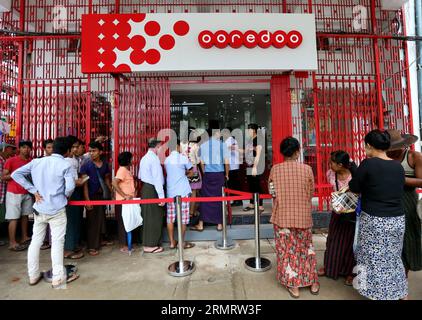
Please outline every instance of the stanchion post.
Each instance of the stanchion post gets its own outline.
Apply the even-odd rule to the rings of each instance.
[[[218,240],[215,242],[215,246],[217,249],[224,250],[229,250],[234,248],[235,244],[232,239],[227,236],[227,201],[223,199],[222,204],[222,239]],[[222,190],[222,197],[225,197],[226,195],[225,191],[225,187],[223,185]]]
[[[256,272],[263,272],[269,270],[271,267],[271,261],[266,258],[262,258],[260,255],[260,225],[259,202],[259,193],[254,193],[253,198],[254,196],[254,204],[255,226],[255,257],[252,257],[245,260],[245,266],[248,270]]]
[[[184,260],[183,255],[183,248],[184,242],[183,244],[182,223],[182,203],[181,196],[175,197],[176,215],[177,220],[178,238],[178,245],[179,261],[173,263],[168,267],[168,271],[170,275],[177,277],[181,277],[189,275],[195,270],[195,266],[194,262]]]

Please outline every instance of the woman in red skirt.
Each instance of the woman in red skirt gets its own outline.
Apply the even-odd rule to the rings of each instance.
[[[308,287],[312,294],[317,295],[319,291],[316,254],[312,239],[312,206],[311,202],[314,191],[314,179],[311,167],[298,162],[300,147],[298,140],[292,137],[288,137],[282,141],[280,149],[285,161],[272,167],[270,174],[269,182],[273,185],[275,194],[271,222],[274,226],[277,261],[277,279],[288,291],[292,298],[299,298],[300,288]]]
[[[339,214],[332,212],[330,221],[326,246],[326,250],[324,256],[324,266],[318,270],[318,276],[326,276],[335,280],[341,277],[346,277],[345,284],[349,286],[353,286],[353,269],[356,264],[353,251],[353,244],[355,232],[355,225],[356,217],[355,213],[345,214]],[[331,169],[327,173],[327,179],[336,191],[348,186],[349,181],[352,179],[352,172],[356,169],[356,165],[350,161],[350,156],[345,151],[336,151],[331,153],[330,165]]]

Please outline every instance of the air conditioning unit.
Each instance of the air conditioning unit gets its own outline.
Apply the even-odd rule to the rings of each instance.
[[[11,0],[0,0],[0,13],[3,12],[10,12],[11,10]]]
[[[400,10],[404,4],[408,2],[408,0],[381,0],[381,9],[384,10]]]

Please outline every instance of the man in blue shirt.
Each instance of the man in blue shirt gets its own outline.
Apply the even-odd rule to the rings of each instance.
[[[33,207],[35,213],[32,240],[28,252],[28,264],[29,284],[34,285],[38,283],[42,277],[42,275],[39,270],[39,254],[46,232],[47,226],[50,226],[52,241],[51,255],[53,275],[52,284],[53,288],[59,288],[66,283],[66,274],[63,262],[63,254],[67,220],[65,208],[68,200],[75,188],[75,174],[71,166],[64,158],[68,153],[70,148],[67,138],[61,137],[55,140],[53,146],[53,154],[50,156],[34,160],[13,172],[12,177],[15,181],[28,191],[35,196],[36,201]],[[80,275],[74,274],[71,279],[67,279],[68,282],[75,280]],[[27,179],[30,175],[32,178],[32,183]]]
[[[81,166],[80,173],[83,178],[89,177],[89,181],[85,182],[83,192],[85,201],[96,200],[110,200],[112,187],[111,182],[111,171],[107,163],[102,159],[103,151],[103,146],[98,142],[91,142],[89,145],[89,149],[90,159],[86,160]],[[86,205],[87,215],[86,219],[87,229],[87,244],[88,254],[92,256],[97,256],[99,253],[100,247],[104,245],[111,245],[114,243],[106,240],[102,241],[101,240],[103,236],[105,240],[106,226],[105,206],[96,206]]]
[[[201,167],[204,174],[202,185],[201,194],[204,197],[217,197],[222,195],[222,189],[225,184],[225,179],[229,181],[229,163],[230,155],[226,145],[221,140],[221,134],[218,127],[209,128],[209,133],[213,134],[210,139],[201,145],[200,150]],[[196,231],[204,231],[203,223],[205,222],[217,225],[217,230],[222,231],[222,206],[220,202],[202,202],[199,209],[200,213],[200,219],[198,224],[190,229]]]
[[[171,154],[167,158],[164,163],[167,175],[167,197],[174,197],[178,196],[185,197],[189,197],[192,191],[187,177],[193,175],[193,165],[186,156],[180,153],[180,142],[178,139],[175,145],[170,145]],[[177,241],[174,240],[174,223],[176,219],[176,206],[174,202],[167,204],[167,226],[170,242],[170,248],[173,249],[177,247]],[[189,224],[190,210],[189,202],[182,202],[182,239],[184,239],[187,224]],[[185,249],[194,247],[193,243],[185,242],[183,245]]]

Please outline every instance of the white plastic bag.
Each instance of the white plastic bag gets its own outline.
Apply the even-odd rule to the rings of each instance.
[[[129,232],[133,230],[142,225],[143,221],[143,219],[141,215],[141,208],[139,204],[123,204],[122,207],[122,216],[124,227],[126,232]]]

